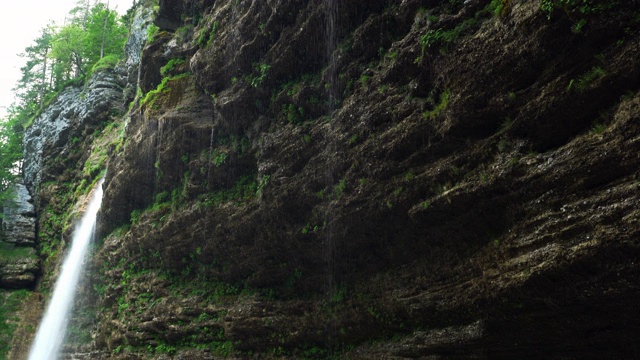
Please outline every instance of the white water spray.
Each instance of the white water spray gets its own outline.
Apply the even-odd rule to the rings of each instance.
[[[75,230],[72,240],[71,248],[63,263],[60,275],[55,285],[53,294],[48,307],[42,320],[30,351],[29,360],[57,360],[59,349],[63,342],[69,317],[83,265],[95,228],[97,213],[101,205],[103,192],[102,187],[103,180],[100,180],[96,188],[87,210]]]

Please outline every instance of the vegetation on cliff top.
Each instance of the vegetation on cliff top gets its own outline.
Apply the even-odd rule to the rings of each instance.
[[[11,185],[16,179],[19,168],[19,162],[22,157],[22,127],[17,122],[17,118],[13,117],[4,121],[0,121],[0,206],[12,195],[9,191]],[[0,213],[0,218],[2,217],[2,213]]]
[[[6,119],[0,119],[0,201],[10,196],[6,191],[15,180],[22,156],[22,144],[23,128],[29,125],[33,120],[61,90],[70,85],[82,83],[93,72],[100,69],[114,66],[124,55],[124,45],[128,32],[127,28],[128,16],[121,17],[102,2],[98,2],[91,6],[79,6],[71,10],[67,22],[64,26],[49,25],[43,28],[38,38],[20,55],[26,59],[25,65],[21,68],[22,76],[14,88],[16,100],[9,108]]]

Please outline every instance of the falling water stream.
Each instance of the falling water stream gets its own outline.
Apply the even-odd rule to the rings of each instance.
[[[334,0],[324,0],[326,13],[324,35],[326,57],[328,62],[327,67],[327,83],[328,99],[326,113],[332,121],[336,107],[337,61],[335,54],[337,43],[338,2]],[[336,230],[334,203],[330,201],[327,205],[324,222],[325,223],[324,256],[327,266],[326,296],[330,299],[336,295],[336,276],[337,272],[336,255],[337,249],[335,236]],[[334,135],[334,122],[329,120],[327,132],[328,141],[326,150],[327,156],[327,164],[325,175],[326,183],[331,189],[336,183],[336,160],[339,156]],[[326,324],[327,344],[330,354],[334,352],[337,347],[338,330],[336,321],[333,319]]]
[[[100,208],[102,200],[102,186],[103,180],[100,180],[94,192],[93,196],[85,213],[80,222],[76,227],[72,240],[71,248],[63,263],[60,275],[55,285],[53,294],[41,323],[30,351],[29,360],[52,360],[57,359],[59,350],[63,342],[70,313],[76,292],[76,288],[82,271],[84,262],[95,228],[97,213]]]

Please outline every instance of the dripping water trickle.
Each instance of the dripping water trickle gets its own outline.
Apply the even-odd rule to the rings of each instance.
[[[71,248],[64,261],[50,301],[43,318],[40,324],[30,351],[29,360],[54,360],[58,358],[58,354],[66,333],[66,329],[80,276],[83,270],[86,255],[94,234],[97,215],[101,205],[103,192],[102,187],[103,179],[98,182],[92,198],[85,213],[75,229],[72,240]]]
[[[337,146],[333,132],[333,118],[336,107],[336,85],[337,79],[335,54],[337,39],[337,4],[336,0],[325,0],[326,17],[325,20],[325,55],[328,63],[327,70],[327,78],[328,102],[326,111],[329,118],[328,126],[326,135],[328,140],[326,151],[327,157],[327,166],[325,176],[325,180],[330,189],[335,184],[335,174],[337,154]],[[333,298],[336,291],[336,245],[334,236],[336,231],[335,226],[335,217],[333,205],[329,200],[325,213],[324,250],[323,248],[325,262],[327,267],[326,272],[326,296]],[[327,345],[331,353],[336,347],[337,330],[335,321],[330,321],[327,325]]]
[[[213,161],[214,146],[215,124],[215,113],[213,117],[212,115],[212,126],[211,130],[210,137],[209,151],[207,155],[207,191],[211,191],[211,186],[210,182],[211,176],[211,169]],[[214,102],[214,106],[215,108],[215,104]]]

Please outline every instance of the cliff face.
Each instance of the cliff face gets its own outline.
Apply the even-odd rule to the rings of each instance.
[[[564,9],[547,14],[538,1],[253,1],[182,1],[161,1],[154,23],[161,28],[140,54],[139,87],[120,140],[111,142],[97,248],[85,303],[85,323],[91,324],[91,340],[76,348],[88,358],[338,358],[364,359],[441,358],[569,359],[630,358],[638,357],[639,314],[639,184],[640,41],[638,4],[630,2],[585,14]]]
[[[35,215],[31,197],[24,184],[19,183],[14,186],[14,201],[6,203],[2,210],[3,216],[1,220],[0,237],[0,288],[20,289],[32,287],[40,270],[35,245],[36,236]]]
[[[18,192],[23,206],[16,207],[15,214],[22,217],[23,229],[15,227],[6,236],[23,249],[29,244],[28,240],[17,242],[28,236],[29,231],[37,231],[37,237],[30,239],[32,247],[34,240],[38,254],[27,253],[0,269],[2,276],[0,283],[3,287],[35,287],[40,291],[25,297],[15,317],[21,319],[13,336],[11,351],[6,356],[11,359],[26,358],[31,340],[47,299],[40,293],[52,290],[67,245],[71,238],[75,221],[80,218],[88,200],[87,195],[102,175],[108,158],[108,145],[117,134],[117,122],[109,125],[124,114],[122,89],[125,83],[125,72],[122,68],[117,71],[103,70],[94,74],[86,84],[65,89],[34,119],[33,123],[25,132],[25,156],[23,168],[25,184],[20,186],[23,190]]]

